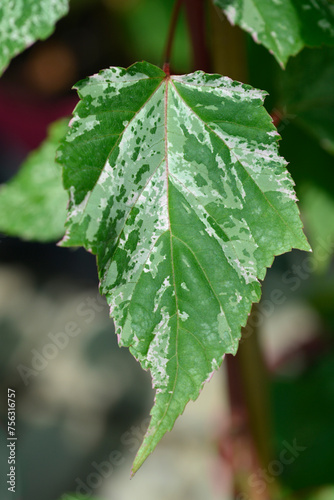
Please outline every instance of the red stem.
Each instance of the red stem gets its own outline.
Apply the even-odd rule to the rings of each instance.
[[[205,0],[184,0],[186,9],[186,15],[192,44],[193,54],[193,62],[195,69],[200,69],[207,72],[210,71],[211,62],[207,45],[206,34],[206,17]]]

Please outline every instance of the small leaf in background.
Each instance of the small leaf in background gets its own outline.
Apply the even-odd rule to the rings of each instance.
[[[58,500],[85,500],[87,499],[87,495],[69,494],[65,494]],[[95,497],[89,496],[90,500],[101,500],[96,497],[94,496]]]
[[[59,151],[59,160],[64,166],[64,184],[71,196],[64,246],[82,245],[97,256],[102,293],[106,295],[116,326],[120,345],[127,346],[145,369],[150,369],[156,393],[151,422],[133,466],[135,472],[182,413],[188,401],[196,399],[204,383],[220,365],[225,353],[236,353],[241,328],[246,322],[252,303],[260,299],[260,284],[275,256],[295,248],[310,250],[302,229],[291,178],[287,172],[285,160],[278,155],[277,132],[263,106],[264,92],[220,76],[196,72],[189,75],[166,77],[162,70],[147,63],[138,63],[127,69],[110,68],[76,85],[81,100],[75,110],[69,131]]]
[[[286,110],[287,114],[292,117],[295,124],[304,129],[315,137],[321,146],[330,153],[334,155],[334,49],[330,48],[323,48],[321,51],[313,49],[306,49],[295,58],[288,62],[286,71],[278,73],[276,79],[279,89],[279,107]]]
[[[286,442],[292,445],[296,443],[299,447],[294,460],[283,468],[280,480],[284,486],[293,492],[304,493],[300,498],[312,499],[306,494],[313,488],[318,488],[324,485],[331,485],[333,481],[333,470],[334,452],[333,447],[327,444],[334,442],[334,429],[333,425],[334,413],[334,356],[329,343],[325,343],[326,348],[313,361],[310,365],[297,375],[275,375],[271,382],[273,424],[275,435],[275,444],[278,459]],[[327,489],[328,497],[323,494],[318,497],[324,500],[331,500],[333,492]],[[319,463],[315,466],[315,457]],[[294,493],[290,498],[295,498]],[[298,366],[298,360],[294,366]]]
[[[46,38],[53,32],[56,22],[63,16],[67,14],[68,10],[69,0],[1,0],[0,5],[0,75],[6,68],[13,57],[18,54],[31,45],[37,40]]]
[[[334,253],[334,198],[330,196],[323,190],[314,185],[305,185],[300,189],[301,207],[306,229],[313,251],[312,256],[315,262],[315,267],[318,272],[327,272]]]
[[[44,242],[58,240],[64,235],[64,226],[66,218],[66,209],[68,196],[62,185],[62,175],[61,168],[55,161],[56,150],[67,129],[68,121],[63,119],[51,125],[49,132],[49,136],[36,151],[32,152],[25,161],[17,175],[7,183],[0,187],[0,232],[28,240],[34,240]]]
[[[325,0],[281,0],[277,1],[265,0],[213,0],[216,5],[223,10],[231,23],[236,24],[252,35],[254,40],[264,45],[275,57],[280,64],[284,66],[290,56],[295,55],[305,46],[319,47],[323,44],[334,45],[334,5]]]

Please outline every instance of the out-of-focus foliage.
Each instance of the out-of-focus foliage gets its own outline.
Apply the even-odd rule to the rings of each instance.
[[[23,164],[18,174],[10,182],[0,187],[0,231],[12,236],[18,236],[24,239],[42,241],[52,241],[60,239],[64,233],[64,225],[66,217],[66,209],[68,197],[62,186],[62,174],[61,169],[55,161],[56,150],[59,144],[60,139],[64,136],[67,129],[68,120],[64,119],[54,123],[50,129],[49,136],[37,151],[33,152]]]
[[[306,494],[303,500],[334,500],[334,487],[330,486],[326,486],[313,491],[312,493]]]
[[[269,109],[278,122],[278,130],[282,137],[280,148],[283,155],[290,162],[289,169],[296,184],[297,195],[300,200],[302,209],[305,214],[306,231],[314,250],[316,261],[315,266],[318,271],[326,271],[332,259],[333,249],[331,242],[333,231],[333,219],[334,197],[332,188],[334,167],[333,149],[334,139],[334,48],[312,49],[307,48],[294,58],[290,59],[284,71],[274,64],[265,50],[252,42],[248,44],[249,56],[250,82],[268,90]],[[261,70],[261,65],[266,66],[266,71]],[[326,249],[321,250],[320,246],[324,247],[324,241]]]
[[[300,190],[301,204],[301,209],[304,216],[304,222],[306,226],[306,230],[312,247],[315,261],[315,267],[318,272],[322,272],[327,271],[330,263],[332,259],[332,255],[334,250],[334,197],[331,197],[329,194],[313,185],[306,185]]]
[[[129,56],[133,61],[138,60],[146,60],[154,64],[159,65],[163,64],[163,54],[166,42],[169,23],[174,1],[175,0],[165,0],[164,2],[153,0],[133,0],[124,2],[124,0],[109,0],[108,3],[116,10],[120,20],[123,23],[127,36]],[[187,72],[191,67],[191,51],[186,24],[184,16],[181,14],[177,27],[173,47],[172,67],[175,72]]]
[[[334,450],[332,444],[334,440],[334,355],[332,351],[320,359],[312,366],[296,377],[278,377],[273,382],[273,413],[276,431],[276,448],[278,456],[287,441],[292,446],[295,442],[298,447],[295,453],[295,459],[283,467],[282,476],[283,482],[294,490],[313,488],[333,483],[333,472],[332,465],[334,461]]]
[[[324,48],[320,50],[305,49],[297,57],[290,60],[285,71],[279,71],[277,80],[279,89],[279,98],[277,104],[288,119],[304,129],[315,137],[321,146],[334,155],[334,48]]]
[[[64,495],[58,500],[85,500],[87,499],[87,495],[83,495],[67,494],[69,495]],[[90,500],[102,500],[98,498],[94,496],[95,497],[89,496]]]
[[[291,179],[285,167],[285,160],[277,155],[277,132],[263,106],[263,92],[223,77],[200,72],[167,78],[162,69],[147,63],[137,63],[127,69],[111,68],[79,83],[77,87],[81,100],[75,110],[70,129],[59,151],[59,160],[64,166],[64,185],[72,195],[63,246],[83,246],[97,256],[102,291],[106,296],[116,323],[120,344],[128,347],[145,369],[149,369],[157,392],[150,425],[134,464],[135,472],[182,412],[190,399],[196,399],[203,384],[220,365],[225,353],[236,353],[241,328],[246,322],[252,303],[259,301],[260,291],[258,279],[263,279],[275,256],[295,248],[308,251],[309,247],[303,235]]]

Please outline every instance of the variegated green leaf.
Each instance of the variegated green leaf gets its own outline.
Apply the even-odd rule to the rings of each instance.
[[[284,66],[290,56],[295,55],[305,46],[320,46],[324,44],[334,45],[334,4],[332,0],[212,0],[215,4],[223,10],[232,24],[236,24],[252,35],[255,41],[264,45],[274,55],[278,62]]]
[[[65,231],[66,209],[68,196],[62,185],[61,167],[55,161],[56,150],[67,129],[68,119],[63,119],[56,122],[50,127],[49,136],[36,151],[32,152],[24,162],[17,175],[6,184],[0,186],[0,232],[28,240],[34,240],[43,242],[59,240],[63,236]]]
[[[97,256],[102,293],[106,295],[116,325],[120,345],[129,347],[131,352],[151,374],[157,392],[150,425],[132,469],[137,470],[191,399],[196,399],[204,383],[221,363],[225,353],[236,353],[241,328],[246,322],[252,303],[260,299],[260,283],[275,256],[293,248],[310,249],[302,231],[292,183],[284,159],[278,156],[277,147],[278,134],[263,106],[264,93],[224,77],[197,72],[189,75],[168,77],[158,68],[146,63],[138,63],[127,69],[111,68],[79,83],[77,87],[81,101],[76,108],[69,132],[59,152],[59,159],[64,166],[64,182],[71,199],[64,246],[82,245]]]
[[[39,39],[45,39],[53,32],[56,21],[66,14],[68,11],[69,0],[1,0],[0,5],[0,74],[4,71],[12,58]]]
[[[279,91],[279,100],[278,105],[292,122],[308,132],[318,140],[320,146],[333,155],[334,152],[334,48],[324,48],[320,51],[315,49],[307,49],[289,62],[286,71],[278,71],[276,80]]]

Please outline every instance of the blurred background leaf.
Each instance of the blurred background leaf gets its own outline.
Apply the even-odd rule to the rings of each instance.
[[[277,105],[295,124],[314,136],[322,147],[334,155],[334,52],[334,48],[323,47],[322,50],[305,49],[296,57],[290,60],[285,72],[280,72],[277,80],[279,93]]]
[[[241,2],[237,0],[214,0],[214,4],[223,9],[232,24],[237,24],[250,33],[255,41],[264,45],[276,58],[281,65],[285,66],[289,57],[295,55],[306,46],[318,47],[323,44],[334,45],[334,13],[329,3],[325,0],[307,1],[303,4],[294,0],[282,0],[270,3],[265,0],[245,0]]]
[[[0,7],[0,75],[9,64],[10,59],[39,39],[44,39],[48,37],[54,29],[56,21],[68,12],[68,8],[69,0],[58,0],[56,3],[51,0],[42,0],[35,2],[28,1],[14,2],[10,0],[2,0]]]
[[[53,124],[50,128],[48,137],[36,152],[32,152],[22,165],[18,174],[8,183],[0,186],[0,210],[1,214],[0,225],[0,232],[13,236],[17,236],[23,239],[43,242],[59,240],[64,234],[64,226],[66,218],[66,211],[68,196],[62,185],[62,170],[55,160],[56,151],[61,140],[65,135],[68,125],[68,120],[64,119]]]

